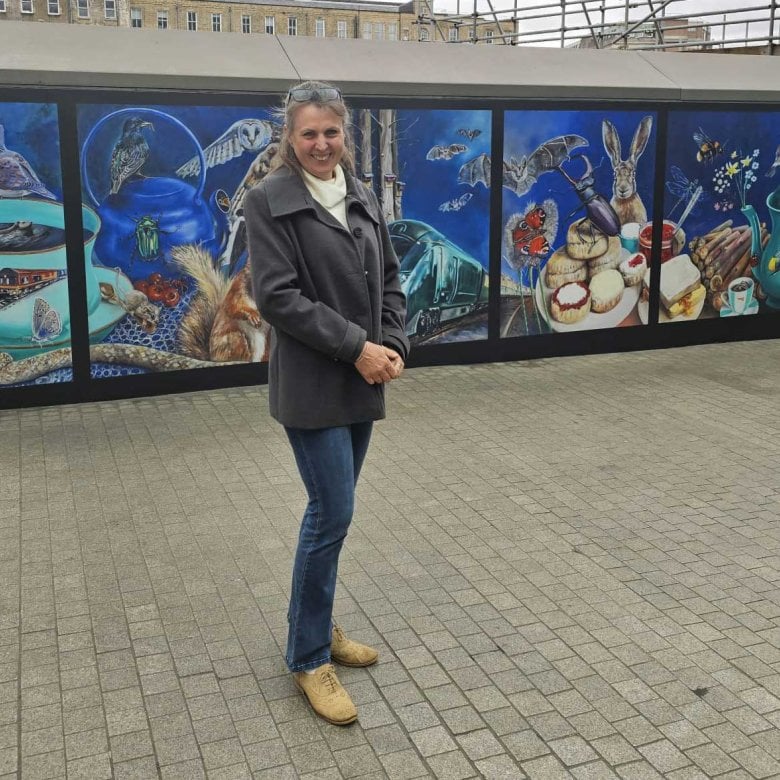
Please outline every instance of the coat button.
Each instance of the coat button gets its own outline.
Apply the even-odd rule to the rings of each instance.
[[[353,235],[355,238],[359,238],[363,235],[363,231],[361,227],[355,227],[353,230]]]

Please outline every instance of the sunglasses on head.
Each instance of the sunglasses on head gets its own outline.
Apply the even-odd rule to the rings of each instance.
[[[293,87],[288,92],[286,102],[328,102],[342,99],[342,92],[337,88],[333,87],[317,88]]]

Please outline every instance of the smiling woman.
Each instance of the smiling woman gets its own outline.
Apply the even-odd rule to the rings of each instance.
[[[348,639],[332,619],[339,555],[353,516],[356,485],[369,444],[373,422],[385,417],[384,384],[400,376],[409,347],[405,332],[405,299],[401,289],[398,262],[375,195],[354,177],[350,114],[337,88],[321,82],[306,82],[291,89],[284,102],[282,135],[274,170],[246,195],[244,204],[253,291],[260,311],[274,330],[269,362],[269,397],[272,416],[285,426],[309,501],[303,516],[293,570],[286,661],[297,685],[319,716],[334,724],[345,725],[357,719],[357,709],[337,678],[332,662],[355,667],[376,663],[378,651]]]

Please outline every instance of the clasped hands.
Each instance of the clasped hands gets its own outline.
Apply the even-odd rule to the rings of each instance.
[[[385,383],[399,377],[404,367],[404,362],[399,353],[393,349],[373,342],[366,341],[360,356],[354,366],[368,384]]]

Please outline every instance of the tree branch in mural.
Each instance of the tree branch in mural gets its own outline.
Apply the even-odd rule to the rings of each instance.
[[[90,346],[90,361],[95,362],[116,364],[140,367],[152,371],[186,370],[200,368],[208,368],[231,363],[200,360],[140,345],[118,344],[99,344]],[[54,371],[72,366],[72,352],[70,348],[61,348],[48,352],[14,361],[8,353],[0,352],[0,387],[33,380]]]

